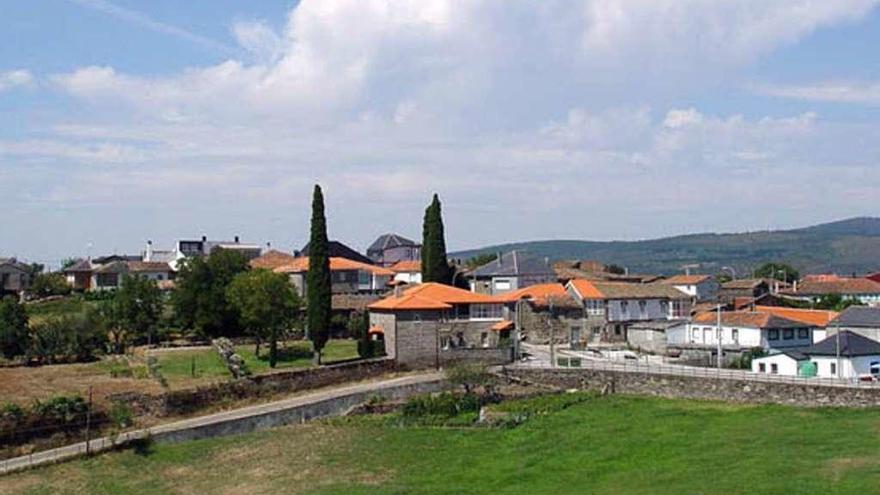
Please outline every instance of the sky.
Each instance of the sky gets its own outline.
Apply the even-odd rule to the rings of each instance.
[[[880,175],[880,9],[876,0],[473,0],[321,0],[244,2],[231,0],[43,0],[39,2],[0,1],[0,255],[53,264],[66,257],[139,252],[150,238],[158,248],[170,248],[178,238],[233,238],[293,251],[307,241],[312,187],[321,184],[327,202],[329,235],[362,250],[378,235],[392,231],[418,240],[424,208],[435,191],[441,197],[450,250],[532,239],[640,239],[696,232],[723,232],[795,227],[850,217],[879,215]]]

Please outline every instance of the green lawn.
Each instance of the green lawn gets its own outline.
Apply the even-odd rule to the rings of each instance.
[[[31,322],[36,322],[52,316],[61,316],[67,314],[74,314],[84,312],[88,306],[94,307],[98,303],[90,301],[86,301],[81,295],[73,295],[63,298],[49,301],[26,304],[26,309]]]
[[[185,383],[192,380],[192,368],[195,367],[196,379],[229,378],[229,373],[215,349],[201,349],[192,351],[169,351],[158,353],[158,359],[162,374],[172,385]],[[276,369],[304,368],[312,365],[312,347],[309,341],[291,341],[281,346]],[[358,357],[356,340],[329,340],[325,347],[323,359],[325,363]],[[254,345],[241,345],[236,347],[237,352],[243,357],[250,370],[255,374],[269,372],[268,347],[262,345],[259,358],[254,353]]]
[[[876,493],[880,484],[880,410],[804,409],[779,406],[750,406],[638,397],[615,396],[590,398],[570,407],[533,418],[512,429],[400,427],[380,418],[358,418],[287,427],[240,436],[154,446],[147,452],[126,451],[55,466],[0,479],[1,493],[161,494],[174,493],[460,494],[475,493],[509,494],[578,493],[621,494],[675,494]]]

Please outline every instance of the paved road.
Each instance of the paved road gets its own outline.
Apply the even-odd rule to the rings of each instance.
[[[108,437],[97,438],[89,442],[88,448],[92,453],[108,450],[114,446],[138,439],[177,432],[226,423],[231,423],[249,417],[263,416],[275,412],[295,409],[302,406],[364,393],[381,392],[408,386],[442,381],[444,378],[441,372],[426,373],[376,381],[365,382],[312,392],[288,399],[197,417],[121,434],[115,440]],[[26,456],[0,461],[0,475],[42,465],[54,463],[82,456],[88,452],[85,441],[63,447],[36,453]]]

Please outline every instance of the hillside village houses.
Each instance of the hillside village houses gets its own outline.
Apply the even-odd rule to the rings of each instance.
[[[675,275],[661,281],[660,283],[671,285],[677,289],[692,297],[694,302],[713,301],[717,298],[719,285],[715,278],[710,275],[700,274],[702,275]]]
[[[754,359],[752,363],[752,371],[756,373],[778,375],[846,379],[850,380],[865,379],[875,379],[880,376],[880,342],[850,331],[843,331],[814,344],[801,347],[793,347],[777,350],[769,355]]]
[[[828,324],[828,336],[834,335],[837,331],[846,331],[861,335],[868,338],[876,341],[880,341],[880,307],[850,306],[843,311]]]
[[[789,289],[780,291],[781,294],[792,299],[808,302],[814,302],[825,295],[838,295],[844,298],[856,299],[859,303],[869,306],[880,306],[880,283],[868,278],[848,277],[839,277],[833,276],[819,279],[807,279],[796,283]]]

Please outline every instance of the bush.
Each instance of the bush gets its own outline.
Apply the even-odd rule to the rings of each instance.
[[[41,298],[52,296],[67,295],[72,291],[64,276],[60,273],[41,273],[35,276],[28,291],[32,295]]]
[[[53,425],[74,425],[80,423],[84,423],[88,410],[88,405],[82,397],[74,395],[72,396],[56,396],[44,402],[37,401],[33,408],[33,412],[39,417],[42,422]]]
[[[425,395],[415,396],[409,399],[404,405],[402,409],[402,415],[407,418],[418,418],[430,416],[452,417],[464,412],[471,412],[478,411],[482,404],[481,398],[474,394],[454,394],[449,392],[433,395]]]
[[[106,324],[102,317],[94,310],[90,309],[82,313],[48,318],[32,327],[32,341],[28,354],[28,358],[42,364],[51,364],[59,362],[82,362],[95,360],[98,354],[106,348],[107,340]]]
[[[28,319],[26,311],[16,298],[12,297],[0,298],[0,352],[5,358],[10,359],[23,355],[27,352],[29,338],[28,327]]]
[[[461,386],[467,395],[475,391],[477,387],[482,386],[487,389],[492,381],[492,376],[486,371],[484,366],[477,364],[460,363],[452,366],[446,369],[445,374],[447,379],[451,384]]]

